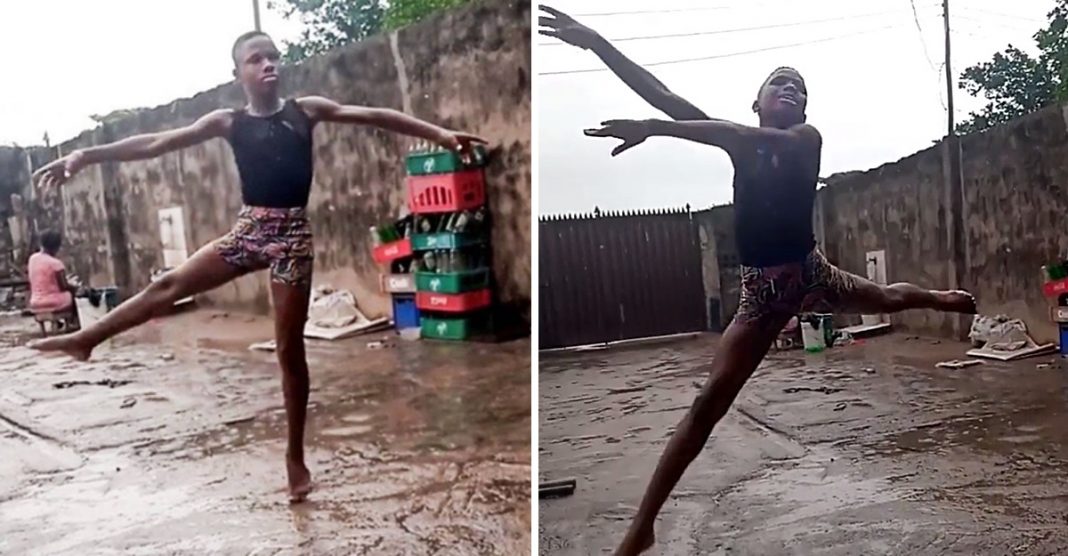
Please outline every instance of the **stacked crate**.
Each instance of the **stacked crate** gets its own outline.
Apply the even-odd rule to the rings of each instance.
[[[411,238],[411,248],[415,257],[415,303],[420,312],[422,337],[446,340],[465,340],[477,331],[486,320],[493,297],[490,285],[489,238],[488,214],[483,167],[486,153],[477,149],[471,160],[465,162],[456,153],[443,150],[427,150],[409,154],[407,161],[409,207],[416,221]]]
[[[399,238],[379,244],[373,249],[372,254],[375,261],[386,267],[387,273],[380,277],[382,290],[392,296],[393,319],[395,327],[398,331],[420,327],[420,317],[415,299],[415,279],[412,273],[414,260],[411,238],[402,232]]]

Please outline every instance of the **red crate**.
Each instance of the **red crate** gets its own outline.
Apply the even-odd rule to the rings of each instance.
[[[381,264],[385,264],[395,260],[412,256],[413,253],[410,238],[395,241],[378,246],[373,249],[373,257],[375,261]]]
[[[483,308],[491,304],[491,293],[489,289],[485,289],[457,294],[446,294],[427,292],[416,292],[416,304],[419,310],[457,313],[472,311]]]
[[[475,169],[455,173],[412,176],[408,177],[408,200],[411,213],[418,214],[452,212],[476,208],[485,203],[485,187],[482,169]]]
[[[1060,279],[1055,281],[1046,282],[1043,287],[1044,294],[1048,297],[1055,298],[1063,294],[1068,293],[1068,279]]]

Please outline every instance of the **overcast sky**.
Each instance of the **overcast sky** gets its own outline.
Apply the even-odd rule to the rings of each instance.
[[[619,49],[640,64],[728,54],[802,43],[809,44],[717,59],[665,65],[649,68],[670,88],[712,116],[756,125],[751,106],[760,84],[773,68],[785,65],[797,68],[806,79],[810,94],[808,118],[824,135],[822,175],[849,170],[869,169],[920,151],[945,134],[945,78],[938,73],[945,55],[940,1],[914,0],[930,63],[908,0],[813,0],[802,2],[791,0],[665,0],[658,2],[634,0],[549,0],[549,5],[568,12],[609,39],[630,37],[773,26],[768,29],[686,37],[614,42]],[[731,201],[731,169],[727,157],[715,148],[664,138],[654,139],[614,159],[608,155],[616,140],[585,138],[580,130],[611,118],[667,118],[637,97],[610,72],[540,75],[538,92],[539,212],[544,214],[601,209],[676,207],[689,203],[695,209]],[[952,65],[955,74],[1012,43],[1033,52],[1032,34],[1042,25],[1053,0],[970,0],[952,3]],[[538,36],[537,71],[542,73],[603,67],[596,55]],[[984,103],[958,90],[955,97],[958,121]],[[686,10],[615,15],[606,12]]]
[[[0,0],[0,50],[4,55],[4,78],[0,93],[0,144],[39,145],[46,130],[55,144],[95,126],[89,115],[140,107],[152,107],[195,94],[231,80],[229,50],[238,35],[255,27],[251,0]],[[284,21],[281,16],[266,9],[267,0],[261,0],[263,29],[279,39],[296,37],[301,24]]]

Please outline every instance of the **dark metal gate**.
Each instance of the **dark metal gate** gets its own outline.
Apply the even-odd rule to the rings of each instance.
[[[539,348],[543,349],[599,343],[704,330],[707,325],[698,226],[688,209],[543,217],[539,222]]]

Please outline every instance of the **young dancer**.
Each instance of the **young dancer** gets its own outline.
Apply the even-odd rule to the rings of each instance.
[[[81,332],[31,343],[30,347],[44,351],[60,351],[86,361],[95,346],[113,336],[145,322],[180,299],[215,288],[254,270],[270,269],[278,359],[281,367],[288,429],[286,460],[290,498],[295,502],[303,500],[311,488],[311,477],[304,461],[303,440],[309,389],[303,334],[308,309],[313,263],[312,237],[306,211],[313,174],[312,131],[319,122],[362,124],[425,139],[468,156],[472,143],[485,141],[471,134],[447,130],[393,110],[345,105],[315,95],[291,100],[279,98],[279,51],[266,33],[248,32],[237,39],[232,50],[235,76],[244,89],[248,104],[240,110],[221,109],[207,114],[189,126],[175,130],[135,136],[117,142],[76,151],[39,169],[33,177],[40,186],[59,185],[88,165],[108,161],[126,161],[152,158],[216,138],[226,138],[232,147],[241,180],[243,205],[235,225],[228,234],[199,250],[191,258]]]
[[[655,517],[690,463],[698,456],[714,428],[770,348],[775,338],[793,315],[817,307],[870,314],[891,313],[913,308],[973,314],[976,308],[972,295],[962,291],[933,291],[905,283],[882,286],[832,266],[817,249],[812,227],[812,214],[820,163],[822,140],[816,128],[806,123],[807,88],[801,74],[790,68],[776,68],[760,87],[753,109],[759,119],[759,128],[711,118],[664,86],[648,72],[627,59],[599,35],[563,13],[543,6],[552,17],[540,17],[541,33],[593,51],[631,88],[653,105],[679,121],[613,120],[585,133],[590,136],[618,138],[624,141],[611,152],[615,156],[653,136],[671,136],[719,147],[728,153],[735,170],[734,185],[735,231],[742,267],[740,304],[734,319],[721,337],[708,381],[668,442],[631,525],[616,554],[633,556],[653,546]]]

